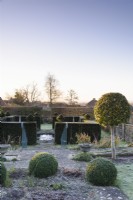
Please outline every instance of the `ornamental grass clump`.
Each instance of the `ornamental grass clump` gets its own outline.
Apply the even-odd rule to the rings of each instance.
[[[0,161],[0,185],[5,186],[7,175],[7,171],[5,165],[4,166],[3,162]]]
[[[77,142],[78,144],[85,143],[91,143],[91,139],[90,136],[85,133],[79,133],[77,134],[76,135]]]
[[[106,137],[108,138],[103,138],[98,142],[97,142],[95,146],[99,148],[111,148],[111,138]],[[115,138],[115,146],[118,147],[120,143],[120,139],[117,135]]]
[[[58,167],[58,163],[55,157],[52,155],[48,153],[44,152],[40,152],[40,153],[35,154],[30,161],[29,166],[29,174],[39,178],[43,178],[53,175],[57,172]]]
[[[86,169],[86,178],[88,182],[90,182],[95,185],[100,186],[108,186],[113,185],[116,179],[117,175],[117,170],[115,166],[110,160],[103,158],[97,158],[93,160],[89,162],[89,163]]]

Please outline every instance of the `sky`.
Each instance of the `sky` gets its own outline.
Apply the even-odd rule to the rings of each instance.
[[[16,90],[27,86],[33,83],[37,83],[38,87],[41,92],[41,101],[47,101],[47,97],[44,86],[46,78],[49,73],[57,79],[59,83],[58,87],[62,92],[63,101],[68,92],[72,89],[76,92],[79,98],[79,102],[88,102],[94,98],[98,99],[104,94],[110,92],[118,92],[124,95],[129,102],[133,102],[133,15],[133,0],[0,0],[0,96],[4,99],[8,96],[13,96]]]

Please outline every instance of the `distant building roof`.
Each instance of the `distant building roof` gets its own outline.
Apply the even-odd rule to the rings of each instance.
[[[94,97],[90,102],[87,103],[87,106],[92,107],[94,107],[97,101]]]

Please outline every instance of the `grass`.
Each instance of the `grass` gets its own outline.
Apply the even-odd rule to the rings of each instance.
[[[133,164],[118,164],[120,165],[116,165],[118,172],[116,184],[117,188],[118,187],[128,196],[129,200],[133,200]],[[101,133],[101,142],[105,143],[105,145],[107,141],[110,140],[111,136],[111,134],[102,130]],[[118,145],[118,147],[128,147],[128,145],[125,141],[121,140],[119,140]]]
[[[41,124],[41,130],[51,130],[52,128],[52,124]]]
[[[118,187],[128,196],[129,200],[133,200],[133,164],[121,164],[123,165],[118,165],[116,166],[118,171],[118,173],[116,185]]]
[[[80,150],[80,148],[78,144],[68,144],[67,147],[68,149],[73,150]]]

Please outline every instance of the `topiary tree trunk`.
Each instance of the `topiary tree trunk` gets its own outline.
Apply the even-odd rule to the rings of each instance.
[[[112,159],[116,159],[116,154],[115,141],[115,130],[114,132],[115,128],[114,126],[111,126],[111,145],[112,155]]]

